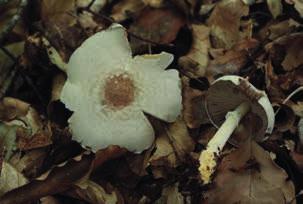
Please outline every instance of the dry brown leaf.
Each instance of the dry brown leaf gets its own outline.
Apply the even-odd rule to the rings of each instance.
[[[29,151],[28,151],[24,154],[20,154],[18,153],[14,154],[10,160],[9,161],[18,171],[23,173],[26,177],[31,178],[33,178],[37,177],[40,172],[41,169],[40,169],[43,164],[45,161],[44,160],[47,156],[47,152],[45,149],[39,148],[41,149],[37,149]]]
[[[75,18],[71,15],[70,14],[74,12],[76,7],[76,3],[75,0],[55,1],[57,0],[42,0],[41,4],[41,14],[42,20],[46,22],[53,23],[56,25],[62,24],[65,25],[70,25],[76,23]]]
[[[42,204],[61,204],[61,202],[59,200],[52,196],[47,196],[45,197],[44,197],[40,199],[41,203]]]
[[[215,7],[207,21],[207,23],[211,29],[212,43],[215,48],[231,48],[235,44],[241,39],[244,38],[243,34],[240,30],[241,24],[241,17],[248,15],[248,10],[249,10],[248,6],[241,1],[225,0],[218,3]],[[244,37],[249,37],[248,35]]]
[[[270,40],[274,40],[284,35],[287,35],[292,32],[301,25],[296,21],[292,19],[289,19],[287,20],[282,21],[278,22],[274,21],[270,23],[261,30],[257,35],[263,40],[270,39]]]
[[[98,13],[106,4],[109,1],[107,0],[93,0],[95,1],[87,0],[76,0],[76,3],[77,7],[82,8],[84,8],[90,6],[90,10],[91,10]]]
[[[164,0],[141,0],[143,1],[145,5],[155,8],[160,8],[164,6]]]
[[[190,50],[188,54],[179,58],[179,64],[185,73],[189,76],[195,78],[204,76],[206,71],[206,68],[208,65],[209,60],[208,51],[210,47],[210,42],[209,38],[210,30],[207,26],[203,25],[192,25],[192,31],[193,43]]]
[[[273,17],[275,18],[280,15],[281,15],[282,11],[282,4],[281,0],[267,0],[267,4],[270,11]]]
[[[297,51],[301,49],[301,46],[300,46],[303,42],[303,34],[301,33],[297,33],[293,34],[287,35],[277,39],[271,43],[267,44],[265,49],[271,53],[271,58],[276,64],[280,62],[283,67],[285,71],[291,71],[295,69],[300,67],[303,63],[303,52],[299,52]],[[282,62],[281,60],[282,57]]]
[[[67,62],[72,52],[90,35],[99,30],[103,28],[103,24],[95,24],[93,18],[91,14],[87,12],[83,12],[78,15],[77,9],[77,5],[75,0],[60,1],[52,0],[43,0],[41,3],[41,17],[45,30],[44,34],[51,44],[57,51],[62,57],[64,62]]]
[[[0,196],[1,196],[5,193],[11,190],[24,185],[28,183],[28,182],[27,178],[13,167],[12,165],[5,161],[3,161],[2,166],[0,178]]]
[[[168,137],[167,136],[165,132],[163,132],[156,138],[155,145],[155,151],[151,157],[150,157],[149,161],[152,166],[165,166],[173,168],[177,166],[177,158],[175,154],[173,146],[171,145]]]
[[[298,11],[302,18],[303,16],[303,4],[302,0],[293,0],[295,4],[294,6],[297,11]]]
[[[303,101],[299,101],[296,103],[291,103],[291,105],[290,105],[296,115],[302,118],[303,118]]]
[[[119,196],[117,190],[114,190],[111,192],[110,193],[106,192],[104,188],[98,184],[90,180],[85,181],[87,182],[80,184],[82,185],[77,184],[78,188],[76,190],[77,195],[84,200],[85,200],[90,203],[99,204],[115,204],[124,203],[122,199],[121,201],[121,196]]]
[[[5,97],[1,100],[0,105],[0,120],[5,121],[10,121],[18,117],[21,117],[26,115],[29,110],[30,106],[31,105],[27,103],[15,98],[7,97]]]
[[[195,11],[197,6],[199,5],[200,1],[198,0],[172,0],[173,3],[188,16],[192,16],[195,15]]]
[[[173,185],[165,187],[162,191],[162,195],[161,196],[156,202],[158,204],[184,204],[185,202],[185,200],[183,196],[179,191],[178,188],[179,184],[177,183],[176,183]]]
[[[123,0],[119,2],[113,7],[111,16],[116,22],[120,22],[125,20],[131,17],[136,14],[137,14],[143,9],[145,5],[144,4],[141,0]]]
[[[185,18],[178,12],[172,9],[167,9],[165,8],[161,9],[157,9],[145,8],[140,14],[134,23],[130,27],[129,31],[143,39],[145,39],[154,42],[154,43],[165,44],[171,43],[176,38],[177,34],[181,27],[185,25]],[[151,43],[147,43],[132,37],[131,38],[131,45],[134,52],[138,52],[148,48],[146,47]]]
[[[180,160],[183,161],[186,159],[185,156],[194,150],[195,144],[193,140],[189,134],[187,127],[182,117],[180,117],[166,129],[166,133],[169,139],[171,144],[173,147],[175,152]]]
[[[202,124],[209,120],[207,120],[207,116],[204,110],[203,100],[205,93],[196,89],[194,89],[189,86],[189,82],[188,78],[183,78],[182,81],[183,88],[182,92],[183,114],[184,120],[189,128],[197,128]]]
[[[256,143],[252,141],[248,141],[248,142],[224,158],[218,168],[217,175],[215,179],[215,187],[206,193],[207,203],[211,204],[220,203],[227,203],[225,204],[238,203],[262,204],[269,203],[282,204],[290,202],[295,196],[295,191],[293,183],[287,179],[288,177],[284,170],[277,166],[272,160],[268,152],[267,152]]]
[[[245,39],[236,44],[230,49],[225,52],[223,52],[221,56],[214,56],[214,59],[212,60],[207,68],[207,76],[211,83],[212,79],[213,81],[213,76],[220,74],[226,75],[229,74],[239,74],[240,69],[246,64],[250,56],[251,52],[259,46],[259,42],[257,40],[253,39]]]

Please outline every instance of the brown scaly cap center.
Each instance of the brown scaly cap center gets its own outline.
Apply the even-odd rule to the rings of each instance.
[[[129,76],[129,75],[125,73],[121,73],[123,74],[112,75],[106,79],[105,85],[104,88],[104,97],[105,101],[104,101],[106,105],[113,109],[121,109],[129,105],[134,101],[135,93],[135,87],[133,81]]]

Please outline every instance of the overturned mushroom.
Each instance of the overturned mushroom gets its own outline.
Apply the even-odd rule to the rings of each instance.
[[[209,183],[211,181],[211,177],[215,170],[217,158],[219,157],[221,151],[233,132],[239,124],[240,120],[249,112],[255,120],[251,122],[252,129],[256,140],[261,140],[265,133],[271,133],[274,126],[274,112],[266,93],[257,89],[244,78],[237,76],[225,76],[216,80],[209,89],[206,98],[206,107],[210,120],[217,126],[221,126],[213,137],[209,142],[206,149],[200,154],[200,165],[199,170],[201,174],[201,178],[205,184]]]

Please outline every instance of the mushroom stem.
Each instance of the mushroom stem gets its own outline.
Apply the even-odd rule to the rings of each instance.
[[[226,120],[221,126],[213,137],[209,142],[207,146],[206,150],[202,151],[202,152],[199,159],[200,165],[199,169],[201,176],[202,181],[206,184],[210,182],[211,181],[211,177],[215,170],[215,168],[217,164],[216,162],[221,150],[222,150],[224,146],[233,132],[239,124],[240,121],[250,109],[250,106],[248,102],[242,102],[234,111],[226,113]]]

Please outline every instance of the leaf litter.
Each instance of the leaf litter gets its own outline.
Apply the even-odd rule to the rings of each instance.
[[[277,0],[243,1],[223,0],[219,1],[207,0],[140,1],[126,0],[78,0],[58,1],[52,0],[32,1],[23,8],[19,1],[0,1],[0,161],[1,165],[0,188],[0,203],[8,204],[23,203],[94,203],[278,203],[302,203],[303,175],[303,161],[302,128],[303,106],[302,49],[302,23],[303,3],[299,0]],[[68,126],[68,118],[72,114],[59,99],[66,77],[66,66],[72,53],[88,38],[98,32],[107,28],[111,23],[119,23],[126,27],[131,47],[134,54],[154,54],[164,51],[174,54],[174,60],[168,69],[177,69],[182,80],[182,113],[175,122],[168,123],[146,114],[155,132],[155,143],[143,153],[136,154],[116,146],[112,146],[93,154],[72,139],[73,135]],[[276,112],[274,129],[262,142],[248,139],[236,144],[232,142],[224,147],[211,183],[203,186],[198,169],[199,155],[217,130],[208,116],[205,101],[208,89],[218,77],[231,74],[244,77],[256,87],[266,92]],[[11,30],[5,30],[16,14],[18,20]],[[246,132],[240,126],[234,133],[233,137],[239,137]],[[7,33],[1,40],[2,33]]]

